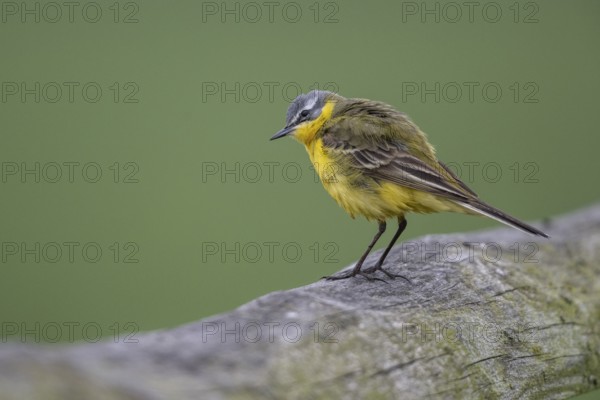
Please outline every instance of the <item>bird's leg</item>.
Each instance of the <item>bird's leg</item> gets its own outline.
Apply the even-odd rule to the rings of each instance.
[[[381,280],[381,279],[369,277],[364,275],[361,271],[362,265],[369,254],[373,247],[379,239],[386,229],[386,221],[379,221],[379,226],[378,231],[372,240],[367,249],[358,261],[352,271],[348,274],[336,276],[330,276],[322,277],[328,280],[337,280],[350,278],[355,276],[359,274],[363,276],[370,280]]]
[[[398,228],[391,241],[388,245],[384,252],[381,256],[376,265],[364,271],[366,273],[372,273],[376,271],[381,271],[389,277],[393,279],[396,277],[400,277],[410,283],[409,279],[401,275],[392,274],[382,268],[385,260],[388,254],[391,250],[397,240],[403,232],[407,225],[407,220],[403,217],[399,217],[398,220],[399,223]]]

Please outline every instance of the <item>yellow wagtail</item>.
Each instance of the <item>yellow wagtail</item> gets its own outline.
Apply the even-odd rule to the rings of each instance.
[[[286,118],[286,126],[273,136],[271,140],[290,135],[304,145],[325,189],[354,219],[357,214],[379,222],[379,229],[365,252],[349,274],[327,277],[327,279],[343,279],[359,275],[374,279],[366,275],[379,270],[391,278],[395,276],[382,268],[385,258],[407,225],[405,217],[406,212],[429,213],[445,211],[484,215],[531,234],[548,237],[545,233],[485,203],[447,167],[437,159],[434,149],[422,131],[403,113],[384,103],[365,99],[346,98],[328,91],[312,91],[307,94],[301,94],[290,104]],[[362,265],[371,250],[386,228],[386,218],[397,217],[399,226],[391,241],[373,268],[361,271]]]

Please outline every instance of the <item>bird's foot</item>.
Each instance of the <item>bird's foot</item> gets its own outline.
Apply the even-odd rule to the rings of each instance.
[[[379,281],[387,283],[389,283],[383,279],[371,276],[365,271],[359,271],[357,272],[351,271],[348,273],[344,274],[327,276],[323,276],[321,279],[329,280],[333,281],[334,280],[341,280],[355,277],[355,276],[359,275],[370,281]]]
[[[412,282],[406,277],[402,275],[397,274],[393,274],[388,271],[384,269],[383,269],[381,265],[376,265],[376,266],[366,269],[363,272],[366,274],[372,274],[376,272],[376,271],[380,271],[390,278],[391,279],[400,278],[406,281],[407,283],[412,284]]]

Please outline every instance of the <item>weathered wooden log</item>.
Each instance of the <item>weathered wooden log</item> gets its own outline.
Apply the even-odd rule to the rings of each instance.
[[[600,374],[600,204],[564,217],[545,221],[543,227],[552,239],[538,239],[507,228],[466,234],[432,235],[397,245],[387,259],[386,268],[411,280],[370,281],[362,277],[340,281],[322,281],[292,290],[271,293],[227,313],[177,328],[138,335],[138,343],[107,343],[49,346],[8,343],[0,345],[0,399],[64,399],[324,399],[499,398],[504,399],[565,398],[599,388]],[[376,252],[366,261],[371,264],[380,255]]]

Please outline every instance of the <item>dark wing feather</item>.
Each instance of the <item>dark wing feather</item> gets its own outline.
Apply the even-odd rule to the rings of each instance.
[[[456,176],[452,170],[448,168],[445,164],[440,161],[438,161],[439,165],[453,178],[455,182],[461,186],[462,188],[473,196],[478,198],[478,195],[474,192]]]
[[[452,172],[432,158],[429,163],[411,153],[409,149],[399,137],[409,134],[419,135],[418,131],[408,133],[404,131],[395,135],[389,130],[390,126],[388,120],[386,129],[376,120],[364,117],[354,118],[341,118],[325,127],[322,134],[323,145],[333,154],[342,155],[350,159],[351,165],[376,180],[393,182],[399,185],[419,190],[457,201],[464,202],[476,197],[474,193],[455,177]],[[393,132],[397,133],[398,127],[391,127],[396,128]],[[419,137],[414,140],[423,140]]]

